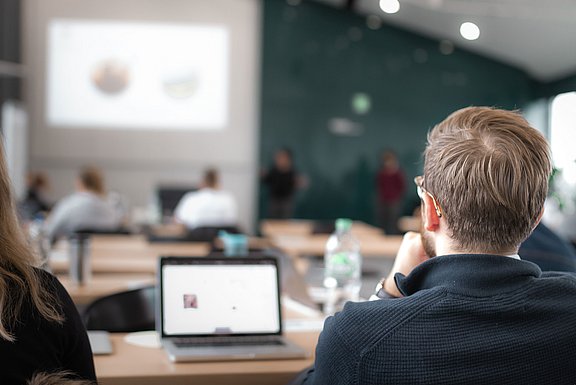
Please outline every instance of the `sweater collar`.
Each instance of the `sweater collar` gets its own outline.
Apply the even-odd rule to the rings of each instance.
[[[396,283],[399,289],[405,296],[413,294],[419,291],[436,287],[442,287],[451,292],[471,296],[489,296],[516,289],[525,284],[531,279],[541,276],[541,271],[538,266],[530,262],[517,260],[497,255],[471,254],[459,254],[435,257],[419,265],[407,276],[398,273],[395,277]]]

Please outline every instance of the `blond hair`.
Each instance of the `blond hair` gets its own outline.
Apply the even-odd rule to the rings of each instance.
[[[435,196],[443,211],[450,235],[459,249],[468,251],[505,250],[515,249],[531,232],[539,219],[548,190],[548,181],[551,170],[549,147],[544,137],[516,112],[484,107],[470,107],[456,111],[430,131],[425,152],[424,187]]]
[[[28,244],[17,219],[11,186],[2,145],[0,143],[0,338],[10,341],[15,341],[15,336],[10,332],[17,322],[24,303],[29,302],[39,313],[45,319],[61,323],[63,319],[59,306],[52,295],[41,287],[40,280],[34,267],[38,262]]]
[[[95,385],[93,381],[79,379],[75,378],[73,373],[68,371],[62,371],[64,372],[49,373],[43,372],[37,373],[28,381],[26,385]]]

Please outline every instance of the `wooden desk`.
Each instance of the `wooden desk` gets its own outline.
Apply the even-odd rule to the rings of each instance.
[[[312,235],[314,220],[263,220],[260,224],[260,232],[266,237],[273,239],[279,236],[307,236]],[[370,225],[360,221],[354,221],[352,225],[352,232],[356,234],[361,234],[382,235],[383,233],[380,228]]]
[[[178,242],[172,243],[148,243],[145,237],[139,235],[121,236],[108,236],[96,235],[90,238],[90,255],[93,274],[106,273],[135,273],[154,274],[157,268],[158,257],[162,255],[177,256],[203,256],[208,254],[210,247],[208,243],[182,243]],[[56,273],[68,273],[68,260],[69,244],[64,241],[58,243],[52,252],[53,256],[50,260],[50,267]]]
[[[312,235],[310,236],[281,236],[275,237],[273,241],[276,246],[282,249],[288,254],[294,257],[299,258],[311,255],[324,255],[326,243],[329,237],[328,235]],[[394,259],[402,241],[402,236],[387,236],[381,235],[377,236],[367,235],[360,235],[356,237],[359,239],[361,252],[363,257],[387,258]]]
[[[210,245],[206,243],[187,242],[163,243],[149,243],[144,236],[136,235],[123,236],[95,235],[90,238],[90,245],[92,277],[84,286],[74,285],[68,277],[69,261],[68,263],[69,244],[65,241],[59,242],[54,249],[55,256],[49,261],[51,267],[65,287],[76,304],[87,304],[99,297],[149,284],[154,283],[159,256],[163,255],[172,256],[205,256],[210,252]],[[250,247],[269,247],[269,241],[256,238],[250,238]]]
[[[309,267],[309,261],[304,257],[311,256],[319,256],[324,255],[326,243],[330,235],[311,235],[309,236],[277,236],[271,241],[280,249],[293,258],[295,266],[301,274],[305,274]],[[403,237],[394,235],[390,236],[380,235],[374,235],[367,233],[362,234],[357,234],[360,244],[360,253],[365,258],[377,258],[394,259],[400,247]]]
[[[97,274],[93,276],[87,284],[81,286],[72,283],[67,274],[57,276],[59,280],[67,290],[76,305],[86,305],[98,298],[118,292],[129,290],[155,283],[155,277],[151,274]]]
[[[406,232],[411,231],[418,232],[420,231],[421,223],[421,219],[420,217],[410,216],[402,216],[398,221],[398,227],[402,232]]]
[[[95,356],[94,358],[99,385],[162,385],[166,384],[175,385],[208,385],[277,385],[285,384],[299,372],[313,363],[313,358],[289,360],[251,361],[236,361],[193,363],[171,363],[163,349],[140,347],[129,344],[124,341],[125,334],[111,334],[111,340],[113,345],[114,353],[108,356]],[[290,332],[285,335],[313,355],[319,332]]]

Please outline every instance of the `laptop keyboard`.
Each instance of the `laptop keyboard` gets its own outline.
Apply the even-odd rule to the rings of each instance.
[[[241,346],[279,346],[284,345],[283,340],[258,337],[219,337],[215,338],[211,337],[205,338],[181,338],[173,340],[175,346],[182,348],[204,347]]]

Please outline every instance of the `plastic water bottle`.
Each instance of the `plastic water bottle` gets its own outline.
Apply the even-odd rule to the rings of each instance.
[[[41,268],[50,271],[48,263],[48,252],[50,248],[50,244],[44,233],[43,227],[44,217],[41,215],[36,215],[33,220],[28,223],[28,239],[34,253],[37,259],[38,265]]]
[[[326,314],[332,314],[341,309],[346,301],[358,301],[361,284],[361,262],[360,245],[358,241],[351,232],[352,222],[350,219],[338,219],[336,222],[336,231],[330,237],[326,245],[325,256],[324,260],[325,264],[324,285],[327,294],[325,306],[324,310]]]

